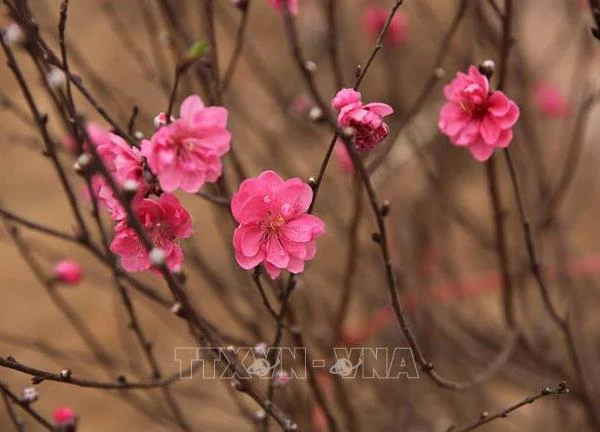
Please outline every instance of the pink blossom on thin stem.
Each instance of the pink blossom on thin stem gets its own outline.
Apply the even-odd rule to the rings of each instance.
[[[570,114],[570,108],[568,100],[563,95],[558,88],[547,82],[539,82],[535,88],[534,93],[534,99],[537,106],[540,111],[549,117],[554,118],[568,118]]]
[[[122,187],[128,182],[135,182],[137,191],[136,199],[141,199],[144,195],[148,188],[144,180],[143,165],[143,159],[139,150],[135,147],[131,147],[118,135],[110,133],[109,139],[96,148],[98,154],[118,185]],[[105,205],[112,218],[116,220],[121,220],[125,218],[126,214],[113,191],[104,178],[99,174],[93,176],[91,180],[92,186],[92,190],[99,202]]]
[[[519,117],[519,107],[501,91],[491,91],[488,79],[474,66],[470,66],[467,74],[458,72],[456,78],[449,84],[444,87],[446,102],[442,107],[438,124],[441,131],[448,136],[454,145],[468,148],[474,158],[479,161],[485,161],[490,158],[496,148],[503,148],[509,145],[513,136],[512,128]]]
[[[148,164],[153,173],[157,176],[162,189],[167,192],[172,192],[179,189],[189,193],[196,193],[207,182],[215,182],[222,174],[221,157],[229,151],[231,135],[226,128],[228,113],[226,108],[217,106],[205,107],[200,97],[195,95],[186,98],[180,108],[180,118],[167,125],[160,128],[150,139],[142,141],[142,153],[147,159]]]
[[[73,260],[63,259],[56,264],[54,268],[55,279],[66,284],[74,285],[79,283],[83,277],[83,273],[79,263]]]
[[[389,15],[389,9],[384,7],[373,5],[366,8],[362,16],[363,29],[373,42],[377,39],[382,30]],[[401,11],[397,11],[391,21],[385,36],[385,41],[394,46],[400,46],[406,41],[407,35],[407,22],[406,17]]]
[[[383,120],[384,117],[393,113],[393,109],[388,105],[384,103],[375,103],[363,104],[361,100],[361,94],[353,89],[345,88],[339,91],[332,101],[332,107],[339,113],[338,118],[338,125],[343,128],[350,127],[354,130],[353,142],[357,150],[362,151],[373,149],[389,134],[389,127]]]
[[[275,8],[282,13],[284,11],[282,3],[283,1],[287,1],[288,8],[291,15],[295,15],[294,16],[298,14],[298,0],[268,0],[271,5]]]
[[[73,431],[77,421],[77,416],[73,409],[67,406],[63,406],[54,410],[52,416],[52,422],[55,427],[60,431]]]
[[[164,253],[166,264],[171,271],[179,270],[183,261],[183,253],[178,240],[190,237],[192,233],[192,221],[190,215],[174,195],[164,193],[158,199],[144,198],[134,203],[133,210],[153,245]],[[111,251],[118,255],[123,269],[130,272],[142,271],[150,269],[152,264],[148,253],[134,229],[130,227],[126,220],[122,220],[115,226],[115,235],[110,246]]]
[[[313,259],[316,253],[316,238],[326,233],[324,223],[316,216],[307,213],[314,193],[309,185],[296,178],[285,181],[273,171],[265,171],[257,177],[247,179],[240,185],[240,189],[233,197],[231,203],[232,214],[239,225],[234,232],[233,243],[238,264],[245,269],[251,269],[262,263],[272,278],[278,277],[282,269],[286,269],[291,273],[299,273],[303,271],[305,261]]]

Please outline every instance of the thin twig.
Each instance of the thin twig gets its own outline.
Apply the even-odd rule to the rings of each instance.
[[[242,11],[242,16],[237,31],[234,49],[227,66],[221,84],[221,93],[225,93],[228,89],[235,73],[242,53],[244,44],[246,37],[246,32],[249,20],[252,1],[248,0],[247,1]]]
[[[190,368],[183,371],[179,370],[164,378],[158,379],[154,378],[148,381],[132,382],[127,381],[124,377],[114,382],[99,381],[91,379],[72,376],[66,377],[59,374],[44,370],[35,368],[21,363],[10,357],[0,357],[0,367],[10,369],[33,376],[35,382],[50,381],[68,384],[80,387],[110,390],[124,390],[149,389],[163,387],[178,381],[184,377],[189,375],[198,367],[200,362],[194,363]]]
[[[469,432],[495,420],[508,417],[510,413],[515,411],[524,406],[531,404],[540,399],[550,395],[556,395],[567,394],[571,391],[566,387],[566,383],[562,381],[555,389],[545,388],[535,395],[526,398],[518,403],[507,408],[493,415],[488,415],[487,413],[483,413],[480,419],[470,425],[460,429],[450,428],[449,431],[456,432]]]

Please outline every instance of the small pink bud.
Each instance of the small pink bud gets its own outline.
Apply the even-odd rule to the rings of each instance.
[[[55,409],[52,415],[52,421],[55,427],[59,428],[59,430],[68,430],[67,427],[72,427],[76,424],[77,418],[76,414],[71,408],[67,406],[63,406]]]
[[[154,118],[154,125],[156,129],[158,129],[163,126],[167,125],[169,122],[173,122],[175,120],[171,115],[170,119],[168,118],[166,113],[162,112],[161,112],[156,116]]]
[[[82,270],[80,266],[76,261],[65,259],[57,263],[54,269],[56,279],[64,283],[73,285],[78,284],[81,280],[83,276]]]

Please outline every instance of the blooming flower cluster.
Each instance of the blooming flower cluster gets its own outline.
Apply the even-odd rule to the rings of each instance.
[[[190,96],[184,100],[180,108],[179,118],[173,119],[162,113],[157,116],[155,123],[158,129],[149,140],[143,140],[140,149],[131,146],[121,137],[92,124],[88,126],[88,136],[103,164],[116,183],[130,200],[132,210],[155,248],[154,255],[149,254],[142,241],[129,223],[126,212],[112,187],[102,174],[94,172],[90,178],[91,189],[98,203],[102,204],[116,223],[114,237],[110,245],[110,250],[120,257],[121,266],[128,271],[142,271],[152,269],[158,255],[171,271],[179,269],[183,261],[183,253],[178,241],[190,236],[192,232],[192,217],[172,193],[178,189],[191,193],[197,192],[207,182],[215,182],[222,173],[221,158],[228,152],[231,135],[226,127],[228,112],[224,107],[205,107],[198,96]],[[68,282],[73,278],[73,269],[63,266],[57,270],[58,277]],[[67,148],[76,153],[76,142],[68,138],[64,143]],[[90,143],[84,143],[84,152],[89,151]]]
[[[459,72],[454,80],[443,88],[446,101],[442,108],[438,125],[441,131],[448,136],[454,145],[468,148],[474,158],[479,161],[485,161],[490,158],[496,148],[503,148],[509,145],[513,137],[512,128],[519,117],[519,107],[501,91],[491,91],[489,81],[475,66],[470,66],[467,74]]]
[[[305,261],[312,259],[316,253],[316,239],[325,233],[325,226],[319,218],[307,213],[313,197],[313,192],[310,186],[297,178],[284,180],[273,171],[265,171],[257,177],[243,181],[239,190],[232,198],[231,207],[232,214],[239,225],[234,232],[233,241],[237,261],[243,269],[251,269],[262,263],[272,278],[278,277],[283,268],[292,273],[303,272]]]
[[[363,104],[361,100],[361,94],[357,91],[348,88],[344,88],[339,91],[332,101],[332,106],[338,113],[338,125],[343,128],[350,127],[354,130],[354,145],[358,151],[370,150],[376,147],[389,133],[389,127],[383,120],[384,117],[393,113],[393,109],[389,105],[382,103],[375,103]]]
[[[190,237],[192,233],[192,221],[190,215],[173,194],[164,193],[156,199],[142,199],[134,203],[133,209],[144,230],[155,247],[159,248],[164,252],[165,262],[170,270],[178,270],[183,262],[183,252],[177,240]],[[124,219],[116,224],[114,238],[110,246],[110,250],[121,257],[121,266],[127,271],[133,272],[151,269],[152,265],[148,251],[141,242],[136,232]]]

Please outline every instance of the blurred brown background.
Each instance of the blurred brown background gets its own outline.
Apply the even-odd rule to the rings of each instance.
[[[495,251],[485,247],[450,216],[441,203],[449,200],[492,239],[493,225],[483,166],[449,143],[437,130],[437,117],[442,100],[441,88],[457,71],[488,58],[498,61],[499,23],[487,1],[471,1],[442,66],[434,63],[460,2],[447,0],[408,1],[400,8],[408,23],[408,41],[400,47],[384,47],[362,87],[364,100],[389,102],[397,112],[390,121],[394,149],[373,177],[381,197],[391,200],[389,220],[394,261],[405,292],[420,300],[410,316],[426,353],[444,374],[465,380],[485,368],[502,346],[507,333],[503,323]],[[597,54],[600,44],[590,36],[591,14],[575,0],[529,0],[516,2],[515,40],[506,92],[519,102],[523,112],[512,145],[530,217],[539,219],[544,188],[553,188],[563,172],[569,150],[579,136],[584,145],[572,183],[550,229],[535,229],[543,265],[554,270],[549,279],[554,300],[576,320],[576,338],[592,390],[600,389],[598,325],[595,312],[599,304],[598,191],[597,110],[590,109],[588,122],[577,123],[587,97],[597,91]],[[513,276],[518,292],[517,318],[542,356],[542,361],[519,347],[497,375],[465,394],[441,390],[423,375],[419,381],[347,382],[362,430],[444,431],[452,423],[467,424],[484,411],[496,411],[564,378],[547,364],[558,362],[571,372],[563,340],[542,307],[538,291],[527,271],[527,258],[505,165],[499,162]],[[242,58],[225,99],[236,149],[251,175],[272,167],[285,176],[314,177],[329,140],[327,130],[290,108],[293,99],[306,91],[286,44],[281,17],[262,0],[253,0]],[[155,0],[71,1],[68,24],[72,68],[119,122],[125,126],[134,103],[141,107],[136,129],[148,136],[153,132],[152,116],[166,109],[174,66],[169,35]],[[69,366],[76,375],[108,379],[80,338],[38,284],[3,229],[0,240],[0,353],[53,372]],[[229,333],[253,344],[259,343],[225,305],[232,302],[246,320],[259,323],[270,341],[275,331],[247,275],[233,263],[229,236],[233,227],[223,210],[194,196],[182,198],[194,218],[194,243],[227,290],[223,292],[187,257],[188,289],[200,310]],[[352,210],[352,179],[332,162],[316,210],[329,227],[294,299],[309,345],[320,353],[331,334],[329,321],[342,289],[347,232]],[[23,229],[23,235],[49,270],[59,257],[80,259],[87,275],[81,286],[60,288],[62,294],[114,360],[111,373],[144,379],[143,358],[126,324],[122,306],[108,271],[84,250]],[[8,109],[0,109],[2,206],[30,219],[69,231],[73,219],[50,162],[40,155],[41,144],[34,129]],[[57,405],[71,405],[81,417],[80,431],[157,431],[178,430],[168,418],[159,391],[133,392],[161,416],[161,421],[142,415],[116,393],[47,382],[39,386],[41,397],[34,407],[47,416]],[[253,430],[220,382],[197,379],[173,385],[174,393],[195,431]],[[374,221],[365,205],[360,231],[360,247],[348,328],[359,329],[389,303],[378,247],[370,239]],[[574,396],[544,399],[486,427],[488,431],[589,430],[581,403]],[[336,90],[327,56],[327,24],[321,0],[300,0],[298,26],[305,55],[318,65],[315,73],[323,95],[332,98]],[[173,347],[193,345],[184,326],[167,311],[134,294],[141,318],[166,374],[177,369]],[[361,27],[361,14],[370,2],[339,0],[340,48],[346,83],[352,82],[356,65],[365,61],[373,45]],[[539,81],[551,82],[567,96],[573,113],[568,119],[549,119],[537,110],[531,94]],[[240,14],[229,0],[216,0],[221,71],[229,62]],[[59,1],[29,1],[45,37],[56,47]],[[193,39],[203,39],[200,1],[171,1]],[[397,135],[396,131],[438,65],[447,73],[434,87],[420,111]],[[58,139],[66,135],[58,122],[52,123],[52,108],[26,55],[18,54]],[[407,346],[394,320],[364,342],[370,346]],[[0,94],[26,109],[7,66],[0,68]],[[2,369],[0,378],[18,392],[29,383],[29,376]],[[202,89],[189,74],[180,89],[180,97]],[[80,108],[89,119],[100,120],[93,108],[78,98]],[[299,408],[302,428],[311,430],[310,410]],[[166,295],[164,284],[152,275],[139,276]],[[424,172],[423,162],[443,182],[435,186]],[[0,430],[11,430],[5,411],[0,410]],[[446,284],[451,284],[446,301],[437,297]],[[63,153],[64,167],[73,164],[72,157]],[[310,406],[308,392],[297,405]],[[293,395],[286,387],[277,399]],[[26,430],[39,430],[29,419]],[[84,184],[73,175],[78,188]]]

